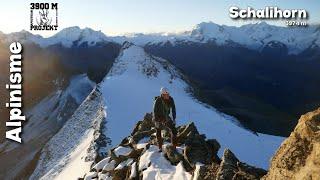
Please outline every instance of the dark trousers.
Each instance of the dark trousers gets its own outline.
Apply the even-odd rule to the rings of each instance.
[[[171,137],[171,142],[173,146],[176,146],[177,144],[176,139],[177,133],[177,129],[176,131],[175,125],[171,119],[163,120],[159,120],[157,118],[155,123],[156,125],[156,135],[159,147],[160,148],[162,147],[163,143],[163,139],[161,135],[161,131],[162,129],[166,129],[169,130]]]

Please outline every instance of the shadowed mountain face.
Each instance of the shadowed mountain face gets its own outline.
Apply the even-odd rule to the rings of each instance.
[[[24,81],[23,86],[24,94],[24,109],[27,110],[51,93],[59,89],[64,89],[69,84],[69,80],[72,75],[87,73],[90,79],[99,83],[108,71],[118,54],[121,45],[110,43],[99,44],[89,47],[87,47],[85,42],[78,46],[73,46],[69,48],[59,45],[53,45],[46,48],[42,48],[34,43],[23,43],[23,69]],[[10,53],[9,48],[9,44],[0,41],[0,84],[3,88],[9,80],[9,59]],[[9,97],[8,91],[1,87],[0,92],[0,103],[1,101],[0,115],[2,122],[6,121],[8,114],[8,109],[5,108],[5,102],[7,102]],[[4,134],[5,130],[4,126],[0,126],[1,142],[3,141],[5,136]]]
[[[6,177],[8,178],[29,176],[37,162],[38,156],[38,152],[47,141],[62,127],[65,122],[73,113],[82,101],[79,97],[86,97],[92,88],[85,74],[93,81],[99,83],[109,70],[114,60],[118,55],[120,49],[120,45],[106,42],[97,44],[89,47],[85,43],[69,47],[65,47],[59,44],[52,45],[44,48],[32,43],[23,43],[23,72],[24,77],[23,88],[24,92],[23,96],[25,113],[27,117],[27,121],[24,125],[23,137],[24,143],[18,148],[16,143],[5,140],[5,126],[1,126],[0,132],[1,136],[0,145],[0,159],[7,162],[1,168],[0,177]],[[0,86],[4,88],[9,79],[9,59],[10,53],[9,48],[9,44],[1,42],[0,38]],[[0,118],[3,125],[8,119],[9,113],[4,104],[8,102],[9,92],[2,88],[0,90]]]
[[[286,46],[278,42],[273,42],[269,43],[260,51],[250,50],[242,46],[231,42],[226,46],[216,45],[213,41],[206,43],[178,42],[174,45],[169,43],[145,46],[146,51],[169,60],[193,80],[198,88],[198,97],[202,100],[212,105],[221,111],[236,117],[247,127],[255,131],[270,134],[287,136],[292,130],[295,125],[298,116],[320,105],[320,97],[317,95],[320,89],[319,81],[320,77],[319,47],[310,48],[297,55],[288,55]]]
[[[54,91],[58,89],[63,89],[69,82],[69,78],[73,75],[78,74],[87,73],[90,79],[96,82],[100,82],[112,65],[113,62],[119,53],[120,45],[113,43],[101,43],[88,47],[86,43],[83,43],[79,46],[65,47],[59,44],[53,45],[46,48],[42,48],[33,43],[25,43],[23,46],[23,54],[24,92],[24,108],[27,110]],[[0,41],[0,83],[1,87],[5,87],[5,84],[8,83],[9,71],[9,58],[10,54],[9,49],[9,45]],[[5,106],[5,102],[8,101],[8,93],[5,89],[1,88],[0,93],[1,106],[0,111],[0,116],[2,121],[8,117],[8,112]],[[3,134],[5,129],[1,126],[0,133],[2,134],[1,138],[5,137]]]
[[[92,46],[88,46],[87,42],[77,45],[77,42],[75,41],[73,46],[69,47],[62,46],[61,44],[57,44],[47,47],[48,51],[53,53],[59,57],[59,61],[67,68],[78,73],[87,73],[90,79],[98,83],[100,82],[107,73],[111,67],[115,59],[118,55],[121,47],[121,45],[115,43],[107,42],[100,42]]]
[[[5,121],[9,121],[9,109],[5,108],[5,103],[9,101],[9,91],[3,88],[0,89],[0,118],[2,126],[0,128],[1,145],[0,149],[0,158],[2,162],[6,162],[1,165],[0,177],[12,178],[18,176],[20,174],[24,177],[29,173],[36,162],[37,152],[41,146],[51,137],[53,132],[57,131],[58,124],[54,120],[50,121],[46,118],[39,118],[31,112],[29,115],[28,111],[46,97],[58,90],[62,90],[69,84],[69,80],[72,75],[76,74],[76,72],[66,68],[59,60],[59,57],[54,53],[46,49],[40,48],[39,46],[32,43],[24,43],[22,57],[23,55],[23,99],[25,114],[27,117],[27,122],[23,124],[24,130],[22,135],[24,144],[18,146],[17,143],[9,141],[5,141]],[[0,42],[0,86],[5,88],[5,84],[9,82],[9,59],[10,53],[9,48],[9,44]],[[54,114],[53,110],[48,112],[43,103],[39,107],[43,108],[38,114],[42,113],[48,117],[52,114]],[[38,127],[33,129],[27,126],[38,125]],[[30,139],[28,136],[39,133]],[[73,109],[69,105],[68,109]],[[53,102],[51,104],[57,103],[59,102]],[[45,134],[43,129],[46,129]],[[35,119],[35,122],[31,122]]]
[[[23,91],[24,109],[26,110],[30,108],[34,105],[38,103],[41,99],[45,97],[49,94],[58,89],[64,88],[68,83],[69,78],[74,72],[68,70],[58,61],[58,57],[53,53],[34,44],[23,44],[23,61],[22,59],[23,66]],[[1,66],[0,75],[0,86],[5,88],[5,84],[9,82],[9,62],[10,64],[9,55],[10,57],[9,45],[0,42],[0,68]],[[9,101],[9,91],[1,87],[0,92],[1,96],[0,97],[1,106],[0,110],[1,124],[8,120],[9,115],[8,109],[5,108],[5,103]],[[4,126],[1,126],[1,143],[5,138],[4,131],[5,131]]]

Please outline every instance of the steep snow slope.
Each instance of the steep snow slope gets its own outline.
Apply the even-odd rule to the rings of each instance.
[[[82,177],[81,172],[88,171],[92,163],[98,155],[97,152],[102,148],[102,145],[98,146],[96,141],[102,141],[100,134],[101,122],[104,121],[106,115],[103,103],[102,97],[99,92],[95,89],[82,103],[72,116],[60,130],[57,134],[52,137],[42,150],[39,161],[36,168],[30,178],[31,179],[77,179],[78,177]]]
[[[262,134],[256,135],[236,125],[235,119],[231,117],[218,112],[213,108],[205,105],[195,100],[189,92],[190,88],[180,73],[167,61],[147,54],[142,48],[130,43],[125,43],[119,56],[114,63],[112,68],[101,84],[100,88],[106,102],[107,110],[108,131],[105,132],[106,136],[111,138],[113,146],[118,144],[122,138],[128,135],[128,133],[138,120],[147,112],[151,112],[153,103],[154,97],[159,95],[159,89],[163,86],[167,87],[175,100],[177,109],[177,124],[185,124],[193,120],[201,133],[205,133],[208,138],[216,138],[222,145],[222,150],[227,147],[234,151],[239,159],[250,164],[260,167],[267,168],[271,157],[282,141],[283,137],[278,137]]]
[[[0,145],[0,160],[7,162],[4,164],[0,164],[0,179],[5,178],[12,178],[17,175],[25,168],[31,168],[30,162],[35,158],[35,156],[49,139],[54,135],[68,118],[73,114],[76,109],[92,90],[95,85],[92,81],[90,81],[86,75],[78,75],[71,78],[70,83],[66,89],[55,92],[45,98],[26,113],[27,118],[27,122],[24,127],[23,136],[24,141],[21,145],[10,141],[6,141]],[[9,157],[19,157],[17,158],[7,158]]]

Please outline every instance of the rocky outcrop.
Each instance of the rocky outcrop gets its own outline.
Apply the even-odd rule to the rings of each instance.
[[[177,127],[177,137],[178,145],[175,150],[170,143],[170,134],[164,130],[162,133],[166,142],[163,147],[162,152],[158,151],[157,143],[155,135],[155,128],[152,119],[152,114],[146,114],[143,120],[138,122],[134,128],[130,136],[124,138],[118,146],[110,150],[107,156],[95,164],[87,174],[82,179],[98,178],[99,179],[152,179],[156,178],[171,179],[179,178],[180,179],[258,179],[267,173],[265,170],[253,167],[239,161],[230,150],[226,149],[221,161],[217,154],[221,146],[218,141],[214,139],[206,139],[205,135],[199,133],[193,122],[189,124]]]
[[[218,170],[216,179],[221,180],[232,179],[236,180],[237,179],[258,179],[267,173],[267,171],[259,168],[252,167],[244,163],[240,162],[232,152],[228,149],[226,149],[223,154],[222,161]]]
[[[301,179],[320,179],[320,108],[316,110],[308,113],[302,116],[301,117],[296,127],[289,137],[282,144],[272,159],[270,168],[268,173],[263,179],[270,180]]]

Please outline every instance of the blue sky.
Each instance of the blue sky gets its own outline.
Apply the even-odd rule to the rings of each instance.
[[[220,24],[239,26],[249,23],[251,21],[235,20],[230,19],[228,10],[230,6],[235,5],[241,8],[245,8],[249,6],[256,9],[264,8],[266,6],[276,6],[282,9],[306,9],[310,16],[309,23],[320,23],[320,0],[311,0],[305,1],[299,0],[284,0],[280,1],[272,0],[244,0],[240,1],[234,0],[219,1],[215,0],[89,0],[58,0],[49,2],[59,2],[59,31],[63,28],[71,26],[90,27],[96,30],[101,30],[105,33],[111,35],[135,32],[169,32],[188,30],[198,23],[206,21],[211,21]],[[29,30],[30,13],[29,4],[34,1],[9,0],[1,2],[0,7],[0,30],[6,33],[15,31],[19,31],[23,29]],[[40,34],[45,36],[49,36],[57,32],[46,32],[36,31],[32,33]],[[271,24],[284,25],[284,22],[271,20],[267,22]]]

